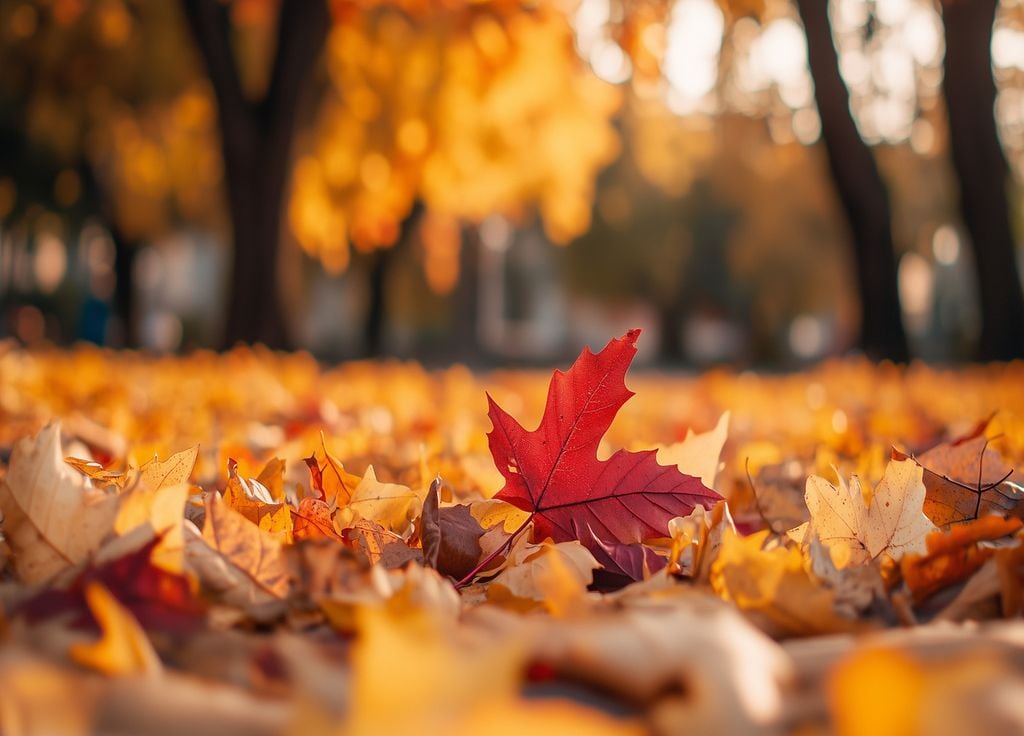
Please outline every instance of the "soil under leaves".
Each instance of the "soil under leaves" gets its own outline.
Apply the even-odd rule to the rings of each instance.
[[[88,349],[31,353],[0,346],[0,509],[3,513],[3,646],[0,650],[0,730],[5,734],[164,733],[757,733],[1017,733],[1024,729],[1024,555],[1020,473],[1024,451],[1024,364],[950,371],[838,361],[801,374],[771,377],[716,371],[696,378],[627,373],[638,337],[632,331],[563,373],[428,371],[413,363],[360,363],[324,370],[309,357],[250,350],[162,359]]]

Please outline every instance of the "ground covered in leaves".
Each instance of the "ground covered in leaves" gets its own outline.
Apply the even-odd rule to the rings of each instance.
[[[690,378],[628,372],[639,333],[631,332],[554,373],[426,371],[414,363],[350,364],[326,371],[308,357],[249,350],[161,359],[87,349],[30,353],[0,344],[0,508],[3,512],[0,731],[6,734],[162,733],[219,734],[560,733],[1020,733],[1024,727],[1024,555],[1020,472],[1024,458],[1024,365],[948,370],[841,362],[786,377],[720,371]]]

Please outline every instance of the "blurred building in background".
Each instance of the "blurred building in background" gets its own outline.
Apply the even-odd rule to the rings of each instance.
[[[463,3],[456,0],[333,0],[324,4],[250,0],[149,3],[131,0],[11,0],[0,7],[0,332],[29,345],[80,341],[170,351],[254,341],[310,350],[326,360],[390,354],[436,362],[551,362],[635,325],[650,330],[646,359],[670,366],[742,365],[787,367],[860,348],[875,356],[947,361],[1024,354],[1019,272],[1022,201],[1017,182],[1024,173],[1024,2],[1014,0],[584,0]],[[967,105],[978,126],[958,124]]]

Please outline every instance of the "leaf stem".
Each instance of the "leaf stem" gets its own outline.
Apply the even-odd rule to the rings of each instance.
[[[511,546],[519,535],[524,531],[531,522],[536,512],[532,512],[524,521],[509,537],[506,541],[492,552],[483,560],[479,563],[466,575],[455,583],[454,587],[458,590],[466,586],[480,571],[484,569],[500,555],[507,551]]]

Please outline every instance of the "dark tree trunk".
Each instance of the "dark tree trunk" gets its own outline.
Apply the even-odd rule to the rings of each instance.
[[[366,319],[364,325],[364,348],[366,357],[375,358],[382,356],[387,319],[387,280],[391,256],[391,248],[379,249],[373,254],[368,275],[368,293]]]
[[[388,275],[399,251],[408,248],[417,225],[424,210],[423,204],[417,201],[400,224],[398,238],[392,247],[379,249],[372,255],[368,275],[367,311],[364,327],[364,349],[367,357],[380,357],[383,353],[387,323],[387,285]]]
[[[266,95],[259,101],[250,100],[244,94],[232,50],[228,5],[218,0],[183,0],[185,12],[208,72],[218,105],[228,204],[233,229],[234,249],[223,341],[226,347],[238,342],[262,342],[274,347],[287,347],[289,338],[277,280],[277,263],[291,147],[303,90],[322,48],[330,22],[325,0],[291,0],[281,3],[275,56]]]
[[[661,332],[660,336],[659,359],[667,365],[678,366],[686,362],[681,340],[684,310],[676,302],[662,306],[660,310],[660,326]]]
[[[115,288],[113,296],[113,313],[119,323],[121,331],[120,347],[129,348],[138,347],[137,311],[134,288],[134,266],[140,245],[127,239],[111,221],[108,225],[111,238],[114,245],[115,257],[114,273],[115,277]]]
[[[1009,183],[1009,168],[999,141],[994,112],[996,89],[991,66],[991,37],[998,0],[946,0],[943,10],[946,44],[944,93],[948,112],[952,158],[959,182],[962,214],[972,245],[975,257],[982,325],[978,354],[981,359],[1010,359],[1024,356],[1024,300],[1016,261],[1015,242],[1011,226],[1006,188]]]
[[[480,251],[481,243],[478,226],[467,225],[462,228],[462,236],[459,254],[459,276],[453,298],[455,312],[451,330],[451,357],[455,360],[472,365],[480,362],[483,357],[478,333],[480,306]]]
[[[841,76],[829,20],[827,0],[796,0],[806,33],[809,63],[828,161],[833,181],[851,231],[861,307],[861,326],[860,345],[867,355],[876,359],[887,358],[904,363],[909,357],[898,294],[897,271],[891,224],[891,211],[887,190],[871,151],[860,136],[850,110],[849,93]]]

